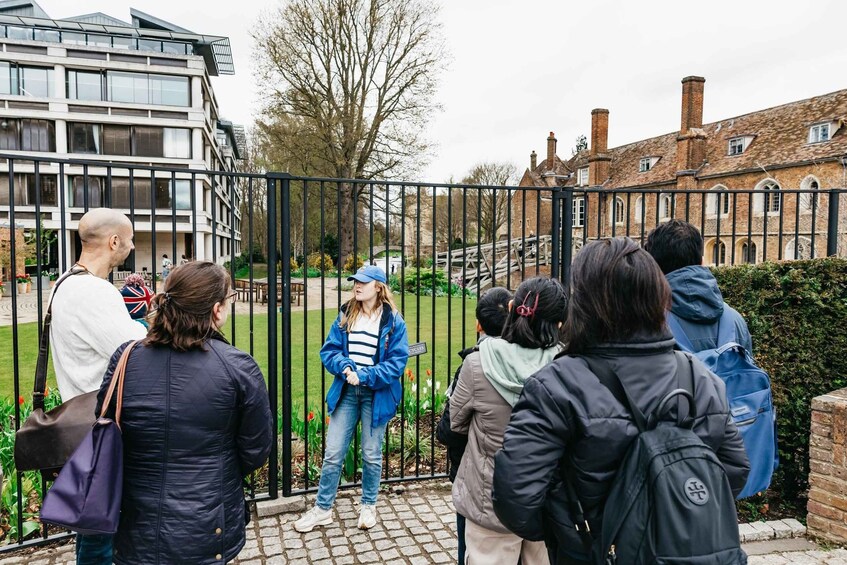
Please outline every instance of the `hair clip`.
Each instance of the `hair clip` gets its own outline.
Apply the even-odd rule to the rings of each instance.
[[[533,307],[526,306],[526,303],[529,298],[530,294],[527,294],[522,304],[516,308],[516,313],[520,316],[529,318],[533,317],[538,305],[539,299],[539,295],[537,292]]]

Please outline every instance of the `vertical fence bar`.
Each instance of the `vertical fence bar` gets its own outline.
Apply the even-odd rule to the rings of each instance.
[[[840,190],[836,189],[829,190],[828,215],[827,238],[827,256],[836,256],[838,252],[838,235]]]
[[[20,387],[19,344],[17,308],[17,279],[15,275],[11,294],[12,320],[12,339],[14,400],[20,398],[21,394]],[[17,276],[17,255],[16,251],[17,242],[15,214],[15,163],[13,159],[9,159],[9,202],[10,248],[10,267]],[[17,525],[18,536],[16,540],[18,544],[23,543],[23,513],[22,490],[22,473],[17,470],[15,478],[18,493],[15,502],[17,509]],[[14,408],[15,432],[20,428],[21,420],[21,407],[20,402],[13,402]]]
[[[574,198],[573,189],[567,187],[564,191],[564,208],[563,227],[562,250],[562,258],[560,282],[566,286],[569,284],[569,277],[572,260],[573,248],[573,214]]]
[[[309,393],[308,362],[309,358],[308,349],[309,340],[308,323],[308,264],[307,259],[309,219],[308,210],[308,192],[309,186],[307,180],[302,180],[302,191],[303,213],[302,217],[303,235],[303,263],[301,267],[303,279],[303,370],[304,403],[303,410],[304,434],[303,440],[304,450],[304,486],[307,490],[310,484],[309,475],[309,429],[313,425],[308,416],[310,411],[309,400]],[[291,301],[291,295],[283,294],[283,300],[290,305]]]
[[[560,279],[561,274],[560,272],[561,238],[562,229],[561,226],[561,192],[558,186],[551,190],[552,210],[551,265],[551,277]],[[536,250],[537,256],[540,255],[540,245],[536,245]]]
[[[319,188],[320,212],[320,244],[319,248],[320,256],[320,277],[321,299],[321,315],[320,319],[321,335],[322,340],[327,335],[326,330],[326,309],[325,286],[325,272],[328,267],[324,261],[325,253],[325,185],[325,181],[320,181]],[[325,450],[326,434],[326,407],[325,402],[320,401],[321,415],[321,453],[323,454]],[[325,386],[326,378],[326,370],[322,362],[321,364],[321,399],[326,398],[326,390]]]
[[[278,446],[279,442],[278,379],[276,290],[276,277],[269,275],[267,296],[268,306],[268,378],[269,401],[273,422],[274,438],[269,459],[269,494],[271,499],[278,498],[279,490]],[[267,213],[268,273],[273,276],[275,272],[277,260],[277,177],[268,176],[266,180],[267,184]],[[291,491],[290,470],[290,437],[283,432],[283,460],[287,462],[283,467],[283,482],[282,486],[283,496],[290,496]],[[283,348],[286,342],[285,329],[286,325],[283,320]],[[290,432],[290,416],[287,428]],[[283,421],[287,420],[283,413]]]

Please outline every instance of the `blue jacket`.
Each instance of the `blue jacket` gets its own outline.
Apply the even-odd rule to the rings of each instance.
[[[402,389],[401,380],[409,355],[408,341],[406,324],[399,312],[393,312],[389,304],[384,304],[380,325],[379,339],[375,366],[358,368],[348,355],[348,333],[340,325],[343,309],[331,327],[326,340],[320,352],[322,363],[335,377],[326,398],[327,408],[331,415],[335,409],[347,383],[343,372],[348,366],[357,372],[361,386],[369,388],[374,391],[372,427],[378,427],[387,423],[396,413],[397,407],[402,399]]]
[[[725,310],[730,311],[730,317],[734,319],[737,340],[752,356],[752,340],[746,323],[740,314],[725,303],[715,277],[707,267],[696,265],[682,268],[668,273],[666,277],[672,292],[672,303],[671,312],[676,316],[687,336],[697,351],[716,348],[723,344],[717,344],[718,322]]]

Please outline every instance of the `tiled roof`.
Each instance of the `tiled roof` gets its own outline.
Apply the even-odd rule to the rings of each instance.
[[[697,177],[729,175],[746,171],[834,158],[847,154],[847,89],[707,124],[702,127],[706,137],[706,162],[697,172]],[[677,131],[610,149],[610,178],[602,185],[607,188],[621,188],[644,187],[676,182],[677,162]],[[835,122],[828,142],[808,144],[809,129],[812,125],[824,122]],[[728,154],[729,139],[743,136],[753,136],[752,141],[740,155],[732,156]],[[587,152],[582,152],[561,165],[571,173],[587,165]],[[639,172],[639,163],[643,157],[659,157],[649,172]],[[544,168],[544,162],[531,173],[540,175]],[[576,181],[575,175],[563,185],[574,186]]]

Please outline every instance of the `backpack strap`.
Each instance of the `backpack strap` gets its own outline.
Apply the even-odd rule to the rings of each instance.
[[[684,350],[690,353],[695,353],[695,348],[682,327],[677,316],[670,311],[667,312],[666,320],[670,330],[678,345]]]
[[[647,420],[629,394],[621,381],[607,360],[601,357],[593,356],[584,356],[583,358],[587,363],[592,372],[596,375],[601,384],[606,387],[621,404],[628,409],[639,431],[642,432],[647,429]]]
[[[735,320],[726,304],[724,302],[724,309],[722,314],[718,321],[718,327],[716,348],[719,348],[728,343],[737,343],[738,339],[735,324]]]

